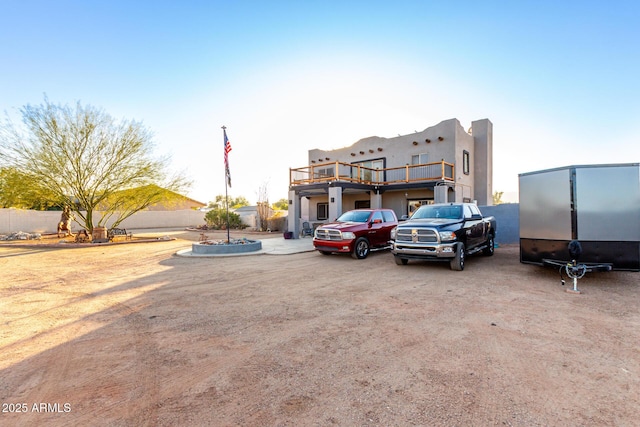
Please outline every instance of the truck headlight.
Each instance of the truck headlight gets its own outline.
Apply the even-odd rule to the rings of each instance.
[[[441,242],[442,241],[454,241],[456,240],[456,236],[454,232],[448,231],[442,231],[440,232],[439,233]]]
[[[355,239],[355,234],[352,232],[342,232],[342,239],[345,240],[351,240]]]
[[[395,227],[391,230],[390,235],[390,239],[392,240],[396,240],[397,231],[397,227]]]

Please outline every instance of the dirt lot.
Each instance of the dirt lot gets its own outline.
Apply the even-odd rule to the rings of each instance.
[[[470,257],[464,272],[451,272],[447,264],[396,265],[388,252],[375,253],[360,262],[345,256],[325,256],[312,252],[289,255],[263,255],[228,258],[186,258],[174,256],[177,250],[189,248],[197,233],[182,232],[172,241],[60,249],[44,245],[0,247],[0,394],[2,426],[203,426],[344,426],[495,426],[637,426],[640,419],[640,274],[630,272],[592,273],[580,281],[581,295],[565,293],[556,271],[518,263],[518,247],[500,247],[492,258]]]

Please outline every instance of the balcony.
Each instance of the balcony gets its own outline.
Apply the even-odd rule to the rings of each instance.
[[[359,165],[336,161],[308,166],[300,168],[290,168],[290,186],[324,183],[335,181],[340,182],[347,182],[372,185],[383,185],[409,183],[444,181],[453,182],[455,177],[453,164],[442,161],[438,162],[379,169],[375,169]]]

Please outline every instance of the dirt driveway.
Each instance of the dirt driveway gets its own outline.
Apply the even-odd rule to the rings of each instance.
[[[580,280],[581,295],[565,293],[556,271],[518,263],[518,247],[499,247],[493,258],[469,257],[464,273],[450,271],[448,265],[412,263],[398,267],[389,252],[375,253],[360,262],[345,256],[325,256],[312,252],[289,255],[263,255],[228,258],[184,258],[173,255],[198,238],[197,233],[183,232],[173,241],[52,250],[43,245],[0,247],[0,397],[2,426],[403,426],[637,426],[640,420],[640,274],[629,272],[594,273]]]

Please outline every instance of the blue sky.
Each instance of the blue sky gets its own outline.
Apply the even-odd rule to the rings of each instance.
[[[390,137],[422,130],[455,116],[466,129],[474,119],[490,118],[494,125],[494,190],[506,192],[511,200],[517,192],[519,173],[575,164],[640,162],[640,147],[635,127],[640,121],[640,3],[632,1],[335,1],[61,1],[2,0],[0,18],[0,109],[16,120],[21,106],[42,103],[45,93],[52,103],[81,103],[101,107],[113,117],[140,120],[153,131],[158,153],[171,155],[173,169],[184,172],[195,182],[188,195],[205,203],[224,193],[222,125],[226,126],[233,150],[230,154],[232,185],[228,194],[256,201],[260,185],[267,185],[270,201],[287,197],[289,168],[306,166],[308,149],[342,148],[368,136]]]

